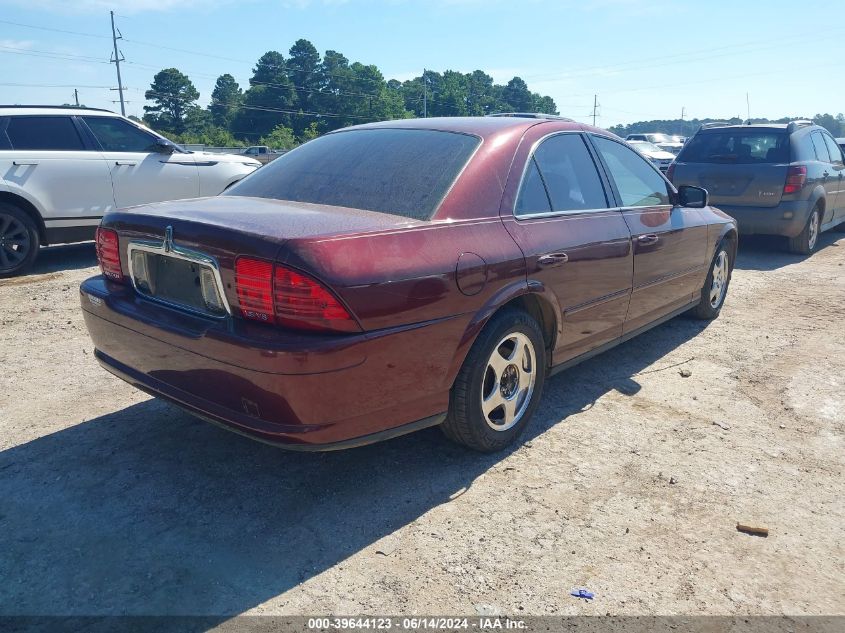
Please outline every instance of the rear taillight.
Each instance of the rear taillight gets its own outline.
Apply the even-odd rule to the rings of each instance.
[[[241,313],[244,318],[266,322],[273,321],[274,317],[272,296],[273,272],[273,265],[269,262],[241,257],[236,260],[235,269],[237,294],[240,306]]]
[[[236,262],[236,284],[241,313],[244,318],[267,322],[274,322],[280,325],[297,329],[349,332],[360,331],[359,326],[339,300],[321,283],[307,275],[289,268],[261,260],[239,257]]]
[[[675,164],[673,161],[668,167],[666,171],[666,178],[672,183],[673,179],[675,168]]]
[[[783,190],[783,194],[790,194],[795,193],[801,190],[805,184],[806,180],[807,170],[806,166],[790,166],[788,169],[785,184]]]
[[[120,258],[119,245],[119,239],[115,230],[97,227],[96,232],[96,252],[99,264],[102,271],[105,276],[114,281],[123,282],[123,276]]]

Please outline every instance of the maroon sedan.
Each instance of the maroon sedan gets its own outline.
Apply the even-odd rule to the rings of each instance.
[[[327,134],[277,159],[218,197],[156,204],[106,214],[97,233],[97,251],[103,274],[81,284],[81,302],[99,362],[110,372],[209,421],[286,448],[321,449],[352,447],[438,424],[452,440],[490,452],[507,446],[525,429],[538,404],[546,376],[619,343],[684,311],[709,320],[719,315],[729,283],[737,242],[735,221],[708,205],[704,189],[673,186],[647,161],[618,138],[602,130],[568,121],[506,117],[403,120],[359,126]]]

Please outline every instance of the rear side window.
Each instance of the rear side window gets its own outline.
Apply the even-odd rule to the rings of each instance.
[[[560,134],[552,137],[544,141],[535,152],[535,159],[546,186],[553,211],[574,211],[607,208],[607,202],[602,184],[593,160],[580,134]]]
[[[533,157],[532,157],[527,168],[516,203],[515,210],[516,215],[525,215],[551,212],[551,205],[543,181],[536,163]]]
[[[789,162],[789,139],[788,134],[769,130],[762,131],[742,129],[707,132],[697,134],[687,143],[678,156],[679,161],[694,163],[739,164],[770,163]]]
[[[825,144],[823,136],[820,132],[816,131],[811,134],[811,138],[817,160],[828,163],[831,162],[829,153]]]
[[[71,118],[66,116],[25,116],[21,117],[10,117],[6,131],[13,150],[80,151],[85,149],[81,139]]]
[[[85,122],[98,140],[104,151],[125,152],[149,152],[154,148],[156,137],[120,119],[107,117],[83,117]]]
[[[442,131],[403,129],[364,129],[327,134],[285,154],[229,189],[224,195],[250,196],[363,209],[423,220],[430,219],[454,181],[480,143],[478,137]]]
[[[605,162],[621,198],[622,207],[634,207],[668,205],[670,201],[668,193],[667,183],[645,158],[630,148],[620,143],[601,136],[593,136],[595,144]]]
[[[833,139],[833,138],[826,134],[822,134],[822,136],[826,145],[831,158],[831,162],[836,163],[843,163],[843,155],[842,151]]]

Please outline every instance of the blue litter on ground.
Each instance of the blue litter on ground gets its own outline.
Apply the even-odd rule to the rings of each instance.
[[[573,589],[570,593],[571,596],[578,598],[582,598],[586,600],[591,600],[594,598],[594,594],[586,589]]]

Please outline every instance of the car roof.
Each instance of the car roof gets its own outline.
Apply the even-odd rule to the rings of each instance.
[[[68,106],[32,105],[0,105],[0,116],[42,115],[60,115],[91,114],[103,116],[121,116],[116,113],[105,109]]]
[[[377,129],[406,129],[442,131],[475,135],[487,140],[505,134],[509,135],[514,132],[524,132],[537,125],[549,126],[549,131],[558,130],[591,131],[612,136],[610,132],[572,121],[558,119],[511,117],[494,117],[478,116],[476,117],[437,117],[393,120],[363,124],[337,130],[331,133],[339,133],[350,130]]]

